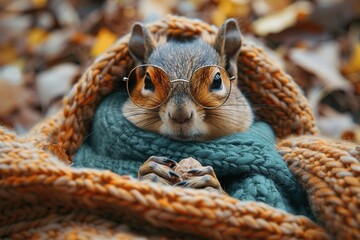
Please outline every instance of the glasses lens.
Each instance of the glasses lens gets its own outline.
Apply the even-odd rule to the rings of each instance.
[[[168,76],[161,68],[154,66],[146,65],[135,67],[130,73],[129,78],[127,82],[127,87],[129,95],[133,102],[140,107],[144,108],[151,109],[155,108],[161,105],[167,98],[170,92],[171,85]]]
[[[230,93],[231,89],[231,83],[229,75],[227,71],[220,67],[216,66],[207,66],[198,69],[192,76],[190,82],[190,90],[193,97],[196,102],[204,107],[211,108],[218,107],[225,103]]]

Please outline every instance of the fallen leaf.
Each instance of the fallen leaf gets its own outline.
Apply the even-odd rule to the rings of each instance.
[[[22,134],[26,133],[28,131],[37,123],[42,119],[40,112],[35,109],[34,109],[27,105],[22,104],[15,115],[13,117],[14,126],[17,133]]]
[[[48,36],[48,32],[43,29],[39,28],[31,28],[27,36],[27,42],[30,48],[33,49],[34,49],[44,42],[47,38]]]
[[[320,93],[321,91],[322,86],[319,85],[321,84],[316,84],[319,80],[317,78],[314,74],[310,72],[305,70],[293,62],[289,60],[284,62],[286,63],[284,70],[292,77],[292,78],[299,86],[304,92],[304,93],[308,99],[313,96],[314,92],[316,93]],[[284,52],[285,52],[289,49],[285,48],[282,48],[277,51]],[[315,85],[317,85],[321,88],[316,88]],[[318,104],[318,101],[316,101],[316,104]]]
[[[7,44],[0,45],[0,53],[1,51],[0,58],[0,65],[5,65],[14,62],[18,57],[18,55],[15,46],[11,43],[5,43]]]
[[[9,11],[18,12],[25,11],[31,9],[33,7],[33,3],[29,0],[12,0],[14,1],[9,1],[9,4],[6,5],[5,10]]]
[[[326,91],[329,91],[333,89],[342,89],[346,91],[351,90],[351,86],[347,80],[339,73],[338,68],[338,44],[335,42],[326,42],[317,48],[311,49],[294,48],[289,51],[289,56],[290,60],[302,68],[316,75],[321,82]]]
[[[33,5],[37,8],[42,8],[46,6],[47,2],[47,0],[32,0]]]
[[[267,15],[276,11],[278,11],[285,8],[286,7],[291,4],[291,0],[252,0],[254,1],[250,1],[250,3],[255,13],[259,16]]]
[[[78,66],[74,64],[68,63],[63,63],[65,64],[58,65],[45,71],[38,74],[36,82],[36,88],[39,95],[39,100],[42,107],[46,109],[53,100],[59,97],[61,97],[70,90],[73,78],[79,74],[80,70]]]
[[[250,5],[249,4],[249,0],[233,0],[229,1],[219,1],[219,4],[212,16],[212,20],[214,24],[218,26],[222,25],[227,18],[235,18],[233,17],[239,18],[243,18],[249,15],[251,11]]]
[[[298,1],[282,10],[272,14],[270,14],[256,20],[252,24],[252,28],[255,33],[260,36],[265,36],[271,33],[277,33],[291,26],[295,25],[298,21],[306,19],[311,13],[313,9],[313,5],[311,2],[303,1]]]
[[[351,115],[352,114],[344,113],[339,113],[330,107],[325,105],[321,105],[321,115],[319,115],[317,120],[317,124],[322,135],[334,137],[340,139],[343,133],[354,129],[359,126],[355,124]]]
[[[360,0],[337,0],[339,1],[334,0],[322,0],[312,12],[309,20],[321,27],[328,32],[336,33],[343,30],[352,19],[356,20],[360,14]]]
[[[56,17],[60,25],[64,27],[74,27],[80,25],[80,18],[77,12],[71,4],[70,1],[54,0],[53,0],[49,2],[49,6],[55,14]]]
[[[8,65],[1,68],[0,69],[0,78],[9,83],[13,85],[21,85],[22,83],[22,75],[21,70],[18,66],[14,65]]]
[[[9,83],[8,80],[5,80],[0,78],[0,99],[6,99],[6,101],[0,101],[0,118],[6,118],[12,112],[16,110],[23,104],[23,100],[24,90],[21,85],[13,84]]]
[[[360,42],[358,42],[355,46],[351,56],[349,60],[343,64],[341,68],[341,72],[344,74],[352,74],[352,73],[360,71]]]
[[[164,17],[169,13],[172,6],[176,6],[176,5],[178,1],[174,0],[165,1],[153,0],[144,0],[139,2],[138,9],[140,15],[141,15],[144,22],[149,22],[157,20]],[[113,5],[117,2],[114,2]]]
[[[101,28],[103,29],[100,29],[96,37],[95,43],[94,44],[91,50],[91,55],[94,57],[98,56],[100,54],[108,48],[117,40],[117,36],[107,29],[105,28]]]
[[[358,125],[352,129],[346,130],[342,133],[341,138],[342,139],[348,141],[352,141],[358,144],[360,144],[360,126]]]
[[[360,96],[360,72],[354,72],[356,73],[348,74],[347,73],[346,78],[353,84],[354,90],[355,93]]]
[[[71,28],[65,28],[63,29],[62,29],[50,32],[46,40],[42,43],[40,48],[37,49],[37,54],[41,55],[43,57],[47,58],[47,59],[55,57],[56,55],[60,55],[69,44],[69,42],[75,31]]]
[[[0,14],[0,31],[3,33],[7,33],[0,37],[8,36],[6,37],[21,36],[27,31],[27,30],[31,25],[32,17],[28,15],[22,15],[12,14],[8,15],[4,14]]]

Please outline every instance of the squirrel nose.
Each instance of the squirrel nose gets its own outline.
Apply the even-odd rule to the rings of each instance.
[[[181,124],[185,123],[191,120],[193,116],[193,112],[191,111],[186,111],[178,109],[176,110],[168,113],[169,118],[175,122]]]

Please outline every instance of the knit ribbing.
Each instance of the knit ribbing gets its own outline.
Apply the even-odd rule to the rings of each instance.
[[[124,118],[120,109],[127,96],[123,93],[114,93],[103,100],[96,110],[90,134],[76,153],[74,160],[74,167],[85,167],[110,170],[121,175],[129,175],[136,177],[139,168],[147,158],[153,155],[167,157],[177,161],[190,156],[194,157],[204,166],[212,166],[225,190],[232,196],[242,200],[262,201],[272,206],[280,208],[293,213],[310,215],[306,212],[307,201],[303,192],[285,163],[275,149],[275,138],[271,129],[267,124],[260,122],[255,123],[248,131],[227,136],[212,141],[200,142],[186,142],[169,139],[157,134],[148,132],[138,128]]]

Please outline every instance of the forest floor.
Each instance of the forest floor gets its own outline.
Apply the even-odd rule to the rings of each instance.
[[[246,39],[263,48],[299,85],[308,99],[315,114],[317,124],[322,134],[333,138],[350,140],[360,143],[360,0],[322,0],[302,1],[280,0],[235,0],[231,1],[209,0],[187,0],[183,1],[173,0],[109,0],[105,1],[85,0],[0,0],[0,97],[0,124],[13,128],[20,133],[24,133],[41,120],[57,111],[61,105],[61,99],[78,79],[81,74],[99,54],[116,41],[118,37],[128,32],[132,24],[136,21],[148,22],[156,20],[168,14],[175,14],[203,20],[219,27],[227,18],[236,18]]]

